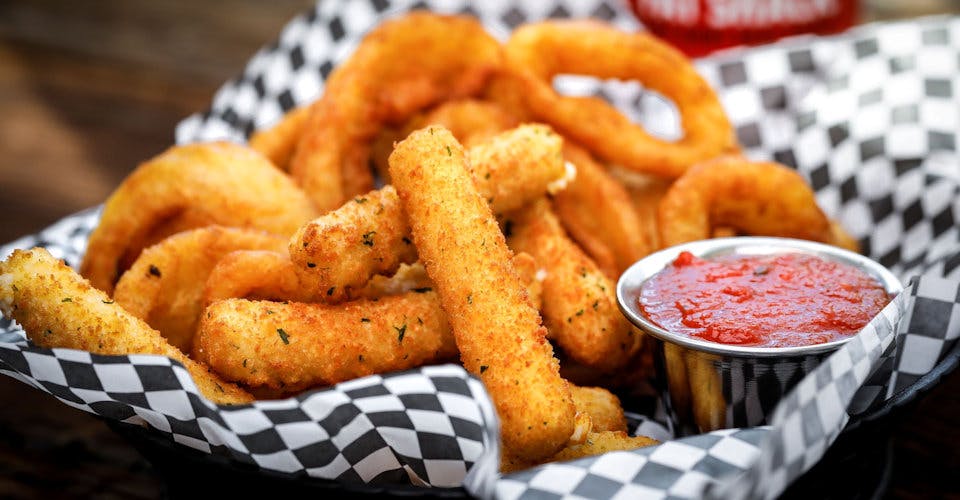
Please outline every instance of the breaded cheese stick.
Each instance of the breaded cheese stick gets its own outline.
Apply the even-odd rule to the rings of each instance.
[[[216,302],[207,308],[200,325],[193,355],[197,359],[207,363],[226,379],[252,386],[288,390],[299,390],[319,385],[327,385],[372,374],[406,369],[454,358],[457,352],[450,328],[441,310],[436,291],[423,291],[383,297],[377,300],[362,299],[333,305],[229,299]]]
[[[335,305],[239,300],[215,302],[207,309],[196,336],[194,357],[205,362],[229,379],[241,382],[260,393],[263,388],[287,393],[312,386],[330,384],[369,374],[405,369],[455,358],[458,353],[455,341],[434,288],[420,263],[401,267],[396,276],[373,280],[362,290],[363,299]],[[522,253],[512,258],[530,295],[539,297],[540,282],[535,278],[536,270],[532,257]],[[271,274],[269,259],[262,261],[255,257],[243,262],[255,265],[253,269],[242,269],[238,272],[246,277],[255,269]],[[270,255],[264,252],[243,252],[248,256]],[[227,284],[218,291],[223,295],[231,290]],[[245,293],[251,288],[242,286],[235,293]],[[216,279],[216,270],[209,280]]]
[[[54,258],[45,249],[35,248],[27,251],[17,250],[6,261],[0,262],[0,312],[21,324],[31,341],[43,347],[59,347],[77,349],[105,355],[136,354],[153,354],[166,356],[181,362],[190,373],[200,392],[211,401],[218,404],[239,404],[251,402],[254,398],[239,387],[223,380],[204,366],[190,359],[164,339],[160,333],[110,299],[104,292],[94,287],[64,263]]]
[[[605,372],[610,372],[623,366],[639,348],[640,340],[626,319],[619,311],[615,294],[615,284],[565,234],[547,199],[543,198],[511,214],[512,228],[509,243],[513,250],[529,253],[546,271],[543,287],[543,302],[541,313],[551,336],[569,357],[581,363]]]
[[[525,459],[538,459],[554,454],[566,444],[574,430],[575,410],[567,383],[558,374],[558,365],[536,309],[532,305],[517,273],[510,262],[511,255],[491,210],[470,178],[463,148],[447,130],[441,127],[429,127],[413,133],[397,145],[389,160],[391,177],[409,221],[413,238],[428,274],[437,286],[442,306],[450,322],[464,367],[481,378],[492,398],[501,422],[501,435],[505,449]]]
[[[374,274],[392,274],[401,263],[413,263],[418,257],[409,237],[409,229],[393,187],[387,186],[350,200],[339,208],[303,225],[291,238],[289,248],[290,257],[303,284],[329,296],[332,301],[341,300],[350,294],[350,290],[360,287]],[[497,212],[515,208],[546,192],[551,185],[569,176],[561,156],[562,138],[543,125],[525,125],[500,134],[471,149],[470,162],[476,187]]]

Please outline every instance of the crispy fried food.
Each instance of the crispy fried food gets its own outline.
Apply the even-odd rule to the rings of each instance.
[[[291,238],[288,247],[290,258],[301,283],[310,293],[327,295],[331,302],[343,300],[354,290],[360,288],[375,274],[390,274],[402,263],[411,263],[417,260],[417,250],[409,236],[409,229],[396,190],[390,185],[355,198],[341,207],[302,226]]]
[[[285,250],[236,250],[225,255],[219,259],[203,283],[202,302],[204,309],[214,302],[229,298],[239,298],[300,301],[305,302],[315,299],[315,294],[302,285]]]
[[[389,184],[389,177],[387,159],[392,151],[394,142],[401,140],[414,131],[429,125],[438,125],[447,128],[465,146],[469,148],[476,145],[501,132],[519,126],[521,121],[494,102],[476,99],[457,99],[443,102],[426,112],[415,116],[406,122],[401,128],[384,128],[374,140],[372,160],[380,176]]]
[[[417,112],[441,101],[478,94],[493,71],[501,66],[501,46],[475,19],[467,17],[443,16],[424,12],[416,12],[382,23],[365,37],[351,57],[334,71],[327,80],[324,95],[311,108],[306,130],[298,144],[291,163],[291,172],[322,211],[335,209],[345,201],[372,188],[372,178],[369,168],[372,141],[384,125],[400,125]]]
[[[111,195],[105,204],[99,224],[92,232],[80,271],[94,286],[110,294],[118,278],[138,256],[149,240],[170,235],[155,233],[155,229],[187,213],[188,227],[178,223],[168,227],[179,230],[211,224],[259,229],[282,235],[292,234],[299,226],[318,214],[301,190],[262,155],[246,147],[226,142],[175,146],[138,167]]]
[[[717,96],[684,55],[648,33],[626,33],[601,22],[551,20],[522,26],[515,30],[505,46],[505,67],[515,81],[515,92],[522,94],[535,117],[555,127],[560,133],[573,139],[604,160],[638,171],[668,177],[677,177],[693,164],[738,149],[732,127]],[[552,86],[553,77],[561,73],[639,81],[645,87],[673,100],[679,110],[684,136],[673,143],[653,137],[600,98],[559,96]]]
[[[501,454],[500,473],[511,473],[549,462],[568,461],[615,451],[626,451],[638,448],[660,444],[657,440],[644,436],[629,436],[625,431],[593,431],[586,434],[585,439],[580,443],[570,444],[555,455],[547,459],[533,462],[524,460],[515,456],[510,455],[505,452]]]
[[[283,251],[287,238],[257,230],[212,226],[207,226],[173,235],[159,243],[144,250],[132,266],[121,277],[116,286],[113,297],[117,303],[161,333],[171,344],[185,352],[189,352],[198,320],[203,307],[202,299],[206,278],[220,259],[229,252],[242,249],[260,249]]]
[[[391,274],[402,263],[413,263],[418,257],[409,235],[409,229],[393,187],[387,186],[355,198],[341,207],[302,226],[290,240],[289,253],[302,283],[318,293],[327,293],[330,300],[342,300],[376,274]],[[474,185],[497,212],[511,210],[548,191],[551,185],[565,179],[568,174],[561,158],[562,139],[544,125],[526,125],[502,133],[471,149],[469,155]]]
[[[420,263],[402,266],[393,277],[377,276],[359,291],[360,299],[338,305],[291,303],[242,300],[212,302],[204,315],[194,347],[194,357],[208,363],[227,378],[241,382],[261,394],[266,389],[281,393],[290,393],[308,387],[335,383],[368,374],[406,369],[425,364],[451,360],[458,354],[457,347],[431,281]],[[285,256],[276,252],[238,251],[223,257],[207,281],[207,290],[231,255],[240,259],[226,267],[242,275],[235,297],[241,298],[241,294],[284,297],[286,290],[270,289],[276,282],[269,279],[277,264],[281,266]],[[536,278],[536,264],[529,255],[521,253],[512,258],[529,295],[539,300],[541,284]],[[288,342],[293,332],[297,332],[297,347],[289,349],[276,328],[282,329]],[[220,288],[220,299],[231,299],[229,283]],[[242,287],[245,282],[268,283],[262,288]],[[262,271],[264,275],[250,281],[244,277]],[[280,280],[293,274],[291,268]],[[298,367],[290,372],[288,363]]]
[[[589,415],[592,423],[593,432],[612,431],[627,432],[627,422],[618,397],[607,390],[599,387],[581,387],[571,384],[570,388],[574,403],[578,411]]]
[[[153,354],[167,356],[182,363],[190,373],[200,392],[211,401],[218,404],[239,404],[251,402],[253,397],[237,386],[223,380],[204,366],[190,359],[164,339],[161,334],[109,298],[103,291],[96,289],[63,262],[54,258],[42,247],[29,250],[17,250],[5,261],[0,262],[0,309],[4,316],[16,320],[24,329],[31,341],[41,346],[77,349],[105,355],[134,354]]]
[[[250,147],[258,151],[265,156],[278,168],[284,171],[288,170],[290,159],[299,140],[304,130],[309,113],[309,107],[303,106],[291,110],[284,115],[281,120],[269,128],[255,132],[249,139]]]
[[[412,235],[428,274],[436,285],[443,308],[451,324],[465,369],[480,377],[491,396],[501,421],[501,436],[506,450],[525,459],[536,460],[556,453],[569,440],[574,428],[575,410],[567,383],[558,376],[558,366],[540,319],[510,261],[511,254],[491,210],[472,181],[463,148],[448,131],[436,126],[413,133],[397,145],[389,160],[391,177],[409,220]]]
[[[657,440],[644,436],[629,436],[625,431],[602,431],[590,433],[583,444],[571,446],[566,448],[551,458],[550,461],[564,461],[616,451],[624,451],[659,444]]]
[[[288,390],[299,390],[319,385],[327,385],[371,374],[405,369],[455,358],[457,352],[450,328],[440,306],[436,292],[425,290],[371,300],[363,299],[334,305],[228,299],[213,303],[205,312],[201,320],[193,357],[209,365],[224,378],[251,386]]]
[[[724,156],[695,166],[673,184],[660,202],[658,210],[658,224],[662,245],[666,247],[686,242],[710,238],[712,227],[725,226],[750,235],[790,237],[825,242],[832,241],[830,222],[818,206],[812,189],[797,172],[774,162],[754,162],[739,156]]]
[[[513,213],[510,217],[512,228],[509,244],[513,250],[529,253],[546,272],[543,287],[543,302],[541,313],[550,335],[568,356],[581,363],[605,372],[610,372],[623,366],[637,350],[640,341],[627,320],[619,311],[615,294],[615,283],[602,272],[565,234],[547,199],[541,199]]]
[[[577,176],[567,187],[554,195],[554,207],[557,215],[572,238],[599,264],[610,254],[615,258],[613,270],[600,266],[613,281],[628,267],[651,251],[638,228],[641,224],[626,188],[614,178],[583,149],[567,141],[564,145],[564,157],[576,166]]]

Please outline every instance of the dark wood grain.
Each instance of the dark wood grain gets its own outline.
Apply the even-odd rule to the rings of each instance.
[[[186,1],[106,0],[75,2],[40,0],[6,0],[0,3],[0,194],[0,242],[36,231],[66,215],[101,202],[138,163],[172,144],[174,125],[187,115],[206,107],[218,85],[237,74],[256,49],[273,39],[287,20],[312,4],[309,0],[259,1],[218,0],[199,2]],[[140,454],[97,419],[66,406],[32,388],[0,376],[0,496],[16,498],[160,498],[164,492],[162,483]],[[955,475],[960,469],[960,373],[954,373],[917,406],[896,430],[894,476],[887,495],[892,498],[960,497]],[[904,14],[884,4],[873,17],[897,17]],[[960,8],[946,4],[940,11]]]

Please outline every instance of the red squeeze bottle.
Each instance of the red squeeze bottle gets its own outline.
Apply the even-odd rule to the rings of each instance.
[[[782,37],[806,33],[823,34],[838,33],[851,27],[857,20],[860,0],[629,0],[630,7],[644,26],[652,33],[677,47],[691,57],[701,56],[722,48],[740,45],[754,45],[772,42]]]

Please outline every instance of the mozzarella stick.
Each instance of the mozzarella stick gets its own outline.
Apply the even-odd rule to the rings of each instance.
[[[491,396],[500,418],[502,439],[505,449],[525,459],[538,459],[556,453],[567,443],[574,430],[575,410],[567,383],[558,374],[558,365],[536,309],[532,305],[517,273],[510,261],[511,255],[490,208],[471,179],[462,147],[447,130],[440,127],[430,127],[416,132],[398,144],[389,159],[391,177],[409,221],[413,238],[428,274],[437,287],[441,304],[449,319],[464,367],[482,380]]]
[[[136,354],[151,354],[167,356],[182,363],[190,373],[200,392],[209,400],[218,404],[240,404],[252,401],[252,396],[238,387],[222,379],[204,366],[190,359],[164,339],[160,333],[127,311],[61,261],[54,258],[44,249],[37,248],[27,251],[17,250],[5,261],[0,263],[0,309],[4,316],[15,320],[23,327],[31,341],[43,347],[58,347],[76,349],[107,355]]]
[[[615,285],[578,246],[566,236],[548,201],[544,198],[512,214],[508,220],[512,221],[509,243],[513,250],[529,253],[546,271],[543,286],[543,303],[541,312],[550,335],[568,356],[578,362],[608,373],[622,367],[639,348],[640,340],[626,319],[619,311],[615,294]]]
[[[418,257],[409,237],[409,229],[393,186],[387,186],[350,200],[339,208],[304,225],[291,238],[289,248],[290,257],[303,284],[335,301],[349,296],[352,289],[361,288],[373,274],[392,274],[401,263],[413,263]],[[503,133],[472,149],[470,154],[474,183],[496,212],[518,207],[530,200],[545,193],[552,184],[562,183],[569,175],[561,157],[562,139],[544,125],[526,125]]]
[[[193,356],[209,365],[226,379],[250,386],[295,391],[319,385],[326,385],[373,374],[405,369],[454,358],[457,352],[450,328],[440,307],[436,292],[424,291],[383,297],[376,300],[363,299],[334,305],[314,303],[280,302],[231,299],[216,302],[207,308],[199,328]]]

